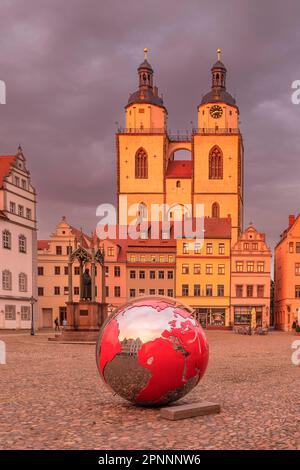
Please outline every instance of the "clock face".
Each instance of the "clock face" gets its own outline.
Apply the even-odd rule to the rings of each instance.
[[[210,113],[212,117],[217,119],[221,117],[223,113],[223,112],[222,108],[218,105],[213,105],[210,109]]]

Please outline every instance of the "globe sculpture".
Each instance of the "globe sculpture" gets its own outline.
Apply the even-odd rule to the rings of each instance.
[[[164,297],[145,297],[132,301],[121,307],[111,314],[100,331],[96,352],[97,365],[101,378],[118,395],[135,404],[146,406],[162,405],[177,400],[185,395],[196,386],[206,370],[209,354],[207,341],[202,328],[192,316],[192,310],[173,299]]]

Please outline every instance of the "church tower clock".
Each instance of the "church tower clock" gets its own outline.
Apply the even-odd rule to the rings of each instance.
[[[193,141],[193,150],[194,171],[193,192],[194,204],[203,202],[205,215],[211,217],[226,217],[230,215],[232,223],[232,244],[236,241],[242,230],[243,222],[243,140],[238,126],[239,110],[233,97],[226,91],[226,75],[227,71],[220,59],[220,49],[218,49],[218,59],[211,69],[212,77],[211,91],[204,95],[198,108],[198,128],[194,134]]]

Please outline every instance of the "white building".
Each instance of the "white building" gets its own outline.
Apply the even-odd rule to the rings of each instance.
[[[0,288],[0,329],[18,329],[31,327],[31,307],[30,300],[32,296],[37,300],[37,234],[36,211],[36,193],[31,183],[30,174],[26,167],[26,161],[21,146],[15,156],[0,156]],[[36,304],[34,310],[34,320],[36,317]]]

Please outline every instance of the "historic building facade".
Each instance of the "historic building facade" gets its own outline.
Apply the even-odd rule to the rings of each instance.
[[[66,303],[68,299],[69,292],[68,287],[68,270],[69,250],[73,251],[77,245],[78,241],[82,238],[82,242],[85,248],[89,247],[90,239],[68,223],[64,216],[53,231],[48,240],[38,240],[38,311],[39,327],[49,328],[53,327],[54,319],[58,318],[61,324],[66,315]],[[75,263],[73,267],[73,296],[75,301],[79,299],[79,289],[80,285],[79,276],[79,265]]]
[[[0,272],[0,329],[10,329],[31,328],[31,303],[37,298],[36,285],[37,248],[36,195],[34,187],[32,186],[30,174],[27,169],[25,156],[21,147],[19,147],[16,155],[8,156],[0,156]],[[34,305],[34,321],[36,316],[36,309]]]
[[[275,288],[275,324],[276,328],[281,330],[290,331],[294,322],[299,319],[300,315],[300,214],[295,218],[294,214],[289,216],[288,226],[281,235],[281,238],[275,248],[275,268],[274,272]]]
[[[231,218],[210,218],[206,217],[204,220],[204,240],[203,244],[183,238],[177,240],[176,273],[176,298],[189,305],[195,309],[195,313],[198,320],[204,327],[230,327],[230,257],[231,235]]]
[[[55,319],[59,319],[60,325],[66,316],[66,303],[69,298],[69,252],[74,250],[80,244],[86,251],[91,251],[92,236],[88,236],[68,223],[65,217],[63,217],[48,240],[38,240],[38,320],[39,327],[51,328]],[[122,243],[114,240],[105,240],[100,243],[105,253],[105,299],[110,308],[126,302],[126,252]],[[72,299],[78,303],[80,296],[80,276],[79,263],[75,261],[72,267]],[[101,266],[96,264],[95,297],[98,302],[102,302],[102,285]],[[91,270],[91,266],[87,263],[86,267]]]
[[[251,315],[255,313],[257,326],[269,327],[270,323],[270,298],[271,276],[271,249],[266,245],[265,234],[258,232],[251,223],[232,248],[231,259],[231,310],[230,323],[233,325],[249,325]]]
[[[135,297],[143,295],[157,295],[174,297],[175,293],[176,241],[173,236],[167,240],[157,239],[159,240],[143,239],[128,241],[127,250],[127,299],[130,300]]]
[[[217,218],[232,217],[232,243],[235,243],[242,231],[243,221],[243,142],[239,127],[239,111],[234,98],[226,90],[226,69],[220,58],[218,50],[218,59],[212,68],[212,88],[202,99],[198,109],[198,125],[190,134],[172,135],[167,129],[167,110],[153,82],[153,70],[147,59],[138,67],[139,89],[131,94],[125,109],[125,128],[119,130],[116,137],[117,147],[117,195],[119,206],[119,223],[124,225],[138,214],[150,217],[150,204],[166,204],[170,206],[169,214],[171,219],[174,206],[181,206],[190,212],[190,203],[192,215],[196,215],[196,204],[204,204],[204,216]],[[128,205],[137,204],[136,212],[127,217],[122,202],[125,195]],[[190,151],[190,160],[176,160],[175,152],[182,149]]]

